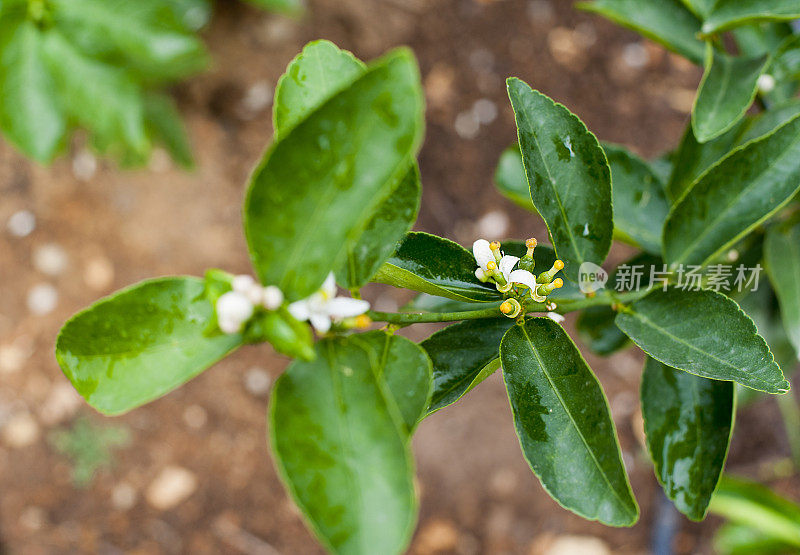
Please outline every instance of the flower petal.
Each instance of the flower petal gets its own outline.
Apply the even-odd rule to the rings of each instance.
[[[328,299],[332,299],[336,294],[336,287],[335,276],[333,272],[330,272],[321,287],[321,290]]]
[[[488,270],[487,265],[489,261],[495,261],[494,255],[491,250],[489,241],[483,239],[479,239],[474,242],[473,247],[473,254],[478,265],[480,267],[484,270]]]
[[[536,279],[532,273],[526,270],[522,270],[518,269],[511,272],[509,276],[508,281],[514,283],[518,283],[526,286],[534,292],[537,286]]]
[[[333,319],[339,319],[357,316],[362,314],[369,310],[370,306],[369,302],[363,300],[344,297],[337,297],[330,300],[327,304],[327,312]]]
[[[554,312],[548,312],[546,315],[547,317],[555,322],[560,324],[560,323],[564,322],[565,318],[564,316]]]
[[[507,281],[510,279],[510,275],[514,267],[519,262],[519,258],[514,256],[508,255],[504,255],[501,259],[499,263],[498,267]]]
[[[301,321],[305,321],[309,319],[311,313],[308,301],[304,299],[292,303],[287,307],[289,312],[296,320]]]
[[[229,291],[220,296],[216,303],[217,317],[219,321],[236,322],[242,323],[250,319],[254,311],[254,305],[244,294],[232,291]]]
[[[310,315],[310,322],[313,327],[320,333],[325,333],[329,331],[331,327],[332,323],[331,318],[323,314],[319,313],[314,313]]]

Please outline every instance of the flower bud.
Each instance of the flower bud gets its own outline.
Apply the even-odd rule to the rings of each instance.
[[[531,272],[535,269],[535,261],[533,256],[535,247],[537,246],[537,240],[534,238],[530,238],[526,240],[526,245],[527,251],[525,255],[521,258],[518,264],[518,268]]]
[[[220,329],[226,333],[235,333],[241,330],[242,325],[251,318],[254,312],[254,307],[252,302],[242,293],[230,291],[220,296],[216,303],[217,318]]]
[[[283,304],[284,296],[280,289],[275,286],[268,286],[263,289],[262,293],[261,304],[268,310],[275,310]]]
[[[232,278],[231,282],[231,286],[234,292],[245,294],[256,284],[255,280],[252,276],[248,275],[237,275]]]
[[[516,318],[520,313],[522,308],[520,303],[514,298],[505,300],[500,306],[500,310],[506,317],[511,318]]]
[[[501,246],[500,242],[496,241],[490,242],[490,248],[494,257],[496,262],[499,263],[503,256],[501,250],[500,251]]]
[[[539,285],[537,288],[537,294],[541,296],[546,296],[550,294],[554,290],[563,286],[563,280],[560,278],[556,278],[553,282],[545,284]]]

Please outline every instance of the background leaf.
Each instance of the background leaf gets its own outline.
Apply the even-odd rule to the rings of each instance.
[[[796,117],[772,133],[737,149],[703,175],[684,195],[673,208],[664,226],[664,248],[665,260],[672,265],[687,264],[704,265],[719,255],[785,204],[800,188],[800,117]]]
[[[393,180],[406,172],[419,145],[422,134],[422,98],[417,67],[412,55],[407,50],[398,50],[376,63],[348,88],[333,97],[271,148],[252,178],[245,203],[245,230],[254,266],[262,282],[279,286],[290,301],[305,297],[318,288],[326,276],[342,258],[347,239],[356,239],[373,216],[376,209],[390,194]]]
[[[507,198],[519,206],[532,212],[537,213],[532,201],[520,150],[518,144],[515,143],[503,151],[494,174],[494,181],[499,191]]]
[[[665,291],[656,290],[625,308],[616,317],[617,326],[651,357],[673,368],[711,379],[735,381],[750,388],[771,393],[785,393],[790,387],[763,338],[759,336],[752,320],[729,298],[716,292],[704,290],[682,290],[671,287]]]
[[[638,519],[638,508],[632,494],[621,458],[620,449],[606,399],[598,381],[562,327],[546,317],[526,320],[524,326],[513,326],[503,338],[500,350],[504,378],[521,447],[527,461],[545,488],[559,503],[583,517],[614,526],[630,526]]]
[[[398,245],[394,253],[374,277],[374,281],[401,288],[405,288],[459,301],[497,301],[502,297],[493,285],[481,283],[474,275],[477,264],[472,254],[458,244],[446,239],[422,232],[409,232]]]
[[[695,37],[700,32],[700,21],[677,0],[663,0],[642,2],[641,0],[596,0],[592,2],[578,2],[578,8],[598,13],[620,25],[631,29],[698,64],[702,64],[704,48],[703,43]]]
[[[44,35],[31,21],[21,21],[7,14],[0,23],[0,127],[9,141],[26,154],[40,162],[49,162],[61,145],[66,130],[66,118],[58,102],[54,82],[44,53]]]
[[[770,280],[779,300],[783,324],[786,332],[796,352],[800,353],[800,223],[795,223],[771,227],[767,234],[764,249],[766,267]]]
[[[756,96],[758,79],[766,70],[770,57],[766,54],[755,57],[734,57],[720,51],[708,43],[706,52],[705,71],[692,109],[692,123],[695,136],[700,143],[704,143],[719,136],[734,126],[746,113]]]
[[[191,145],[182,120],[173,100],[168,95],[158,94],[150,94],[145,97],[144,106],[144,115],[146,127],[150,136],[155,138],[164,144],[174,160],[185,169],[191,169],[195,166]]]
[[[645,364],[641,389],[641,404],[648,449],[655,466],[655,473],[666,493],[680,511],[693,520],[702,520],[722,473],[732,432],[734,413],[734,388],[732,382],[711,380],[673,369],[649,357]]]
[[[419,344],[428,354],[433,364],[434,389],[428,411],[432,413],[457,401],[499,367],[499,349],[501,338],[514,323],[513,319],[503,318],[467,320],[451,325],[435,333]]]
[[[576,282],[580,264],[587,261],[600,265],[608,253],[612,241],[613,227],[610,171],[605,156],[596,139],[578,118],[561,105],[533,89],[517,78],[510,78],[507,82],[509,96],[514,110],[520,147],[533,203],[547,225],[555,251],[565,264],[564,275]]]
[[[669,204],[666,197],[665,186],[646,162],[626,149],[620,146],[604,143],[603,148],[606,154],[611,172],[612,183],[615,233],[623,235],[635,244],[648,252],[661,254],[661,233],[663,224],[669,211]]]
[[[169,277],[142,282],[99,301],[66,322],[59,334],[56,346],[56,358],[66,376],[92,407],[105,414],[120,414],[162,396],[195,376],[240,345],[243,340],[239,334],[206,333],[212,314],[212,306],[203,294],[204,286],[202,279],[188,277]]]
[[[245,0],[252,4],[265,9],[291,15],[299,15],[305,8],[305,2],[302,0]]]
[[[790,20],[800,17],[800,7],[796,0],[717,0],[713,9],[703,24],[702,32],[706,34],[715,33],[748,23],[756,21],[771,20]]]
[[[608,306],[594,306],[581,311],[576,322],[576,328],[581,338],[587,345],[592,352],[604,356],[611,354],[623,348],[629,344],[629,338],[616,326],[615,319],[617,313]]]
[[[415,523],[417,507],[413,483],[413,463],[406,441],[402,418],[387,385],[374,365],[377,360],[352,337],[324,339],[317,344],[317,358],[312,362],[294,362],[276,382],[272,392],[269,413],[270,444],[279,474],[296,503],[307,518],[320,541],[334,553],[368,555],[376,553],[400,553],[407,544]]]

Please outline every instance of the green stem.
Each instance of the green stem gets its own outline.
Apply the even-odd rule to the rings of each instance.
[[[800,409],[793,394],[791,392],[777,396],[776,399],[783,421],[791,451],[793,461],[796,469],[800,471]]]

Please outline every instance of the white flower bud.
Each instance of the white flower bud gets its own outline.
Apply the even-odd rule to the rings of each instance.
[[[772,75],[768,74],[762,74],[757,81],[757,86],[760,92],[765,93],[769,93],[773,91],[776,85],[776,80]]]
[[[233,278],[231,283],[233,291],[244,294],[247,294],[248,290],[254,285],[256,285],[256,281],[252,276],[248,275],[238,275]]]
[[[284,295],[278,287],[274,286],[268,286],[263,289],[261,304],[268,310],[275,310],[280,307],[284,300]]]
[[[243,294],[235,291],[231,291],[224,294],[217,300],[216,307],[218,322],[220,328],[227,333],[233,333],[240,330],[242,324],[248,320],[253,315],[254,309],[254,304]]]
[[[548,312],[546,315],[547,317],[555,322],[560,324],[560,323],[564,322],[565,318],[564,316],[554,312]]]

